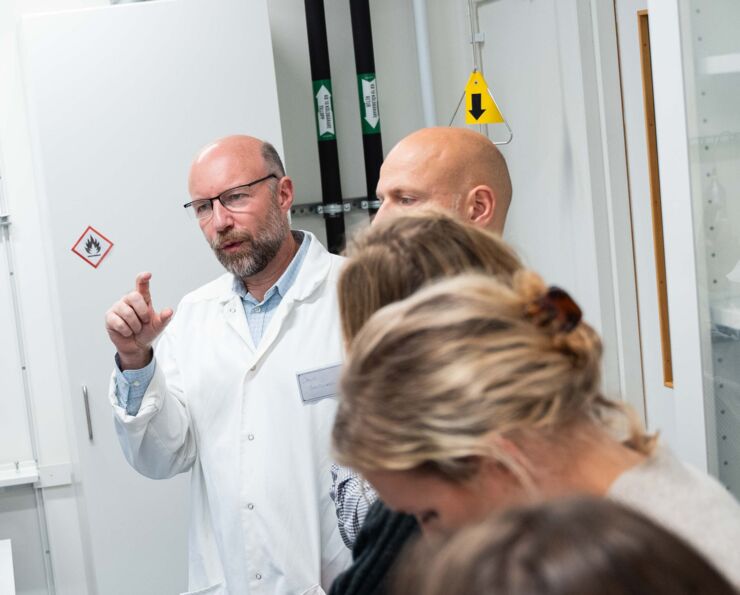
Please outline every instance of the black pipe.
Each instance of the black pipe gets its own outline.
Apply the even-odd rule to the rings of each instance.
[[[313,97],[316,119],[322,193],[328,248],[330,252],[337,254],[343,250],[345,242],[345,227],[344,222],[341,185],[334,115],[330,68],[325,16],[323,0],[305,0],[305,6],[311,74],[313,85]]]
[[[383,153],[375,65],[369,4],[369,0],[350,0],[350,7],[360,108],[360,115],[363,134],[363,147],[367,194],[370,206],[368,214],[372,217],[377,211],[375,199],[380,167],[383,161]]]

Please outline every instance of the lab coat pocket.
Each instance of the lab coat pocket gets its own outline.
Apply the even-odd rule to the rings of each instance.
[[[326,595],[325,591],[318,585],[314,585],[314,586],[307,590],[302,593],[302,595]]]
[[[193,591],[184,592],[180,595],[226,595],[226,591],[223,582],[204,588]]]

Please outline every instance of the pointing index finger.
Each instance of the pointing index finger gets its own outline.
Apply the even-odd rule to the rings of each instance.
[[[148,272],[144,272],[137,275],[136,280],[136,291],[141,294],[147,304],[151,304],[151,297],[149,285],[150,280],[152,275]]]

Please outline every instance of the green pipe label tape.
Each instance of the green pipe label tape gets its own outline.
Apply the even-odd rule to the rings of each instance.
[[[363,134],[380,134],[380,121],[376,78],[375,73],[357,75],[358,81],[358,90],[360,105],[360,112]]]
[[[318,141],[332,140],[336,140],[336,135],[335,122],[333,110],[332,88],[330,79],[313,80],[314,105],[316,114]]]

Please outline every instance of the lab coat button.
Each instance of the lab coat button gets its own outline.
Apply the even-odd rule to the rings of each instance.
[[[249,510],[253,510],[254,508],[254,504],[250,503],[247,506],[247,507]]]
[[[255,577],[257,580],[261,580],[262,579],[262,575],[258,573],[255,576]]]
[[[249,434],[248,436],[248,440],[251,441],[255,440],[254,439],[254,435],[253,434]]]

